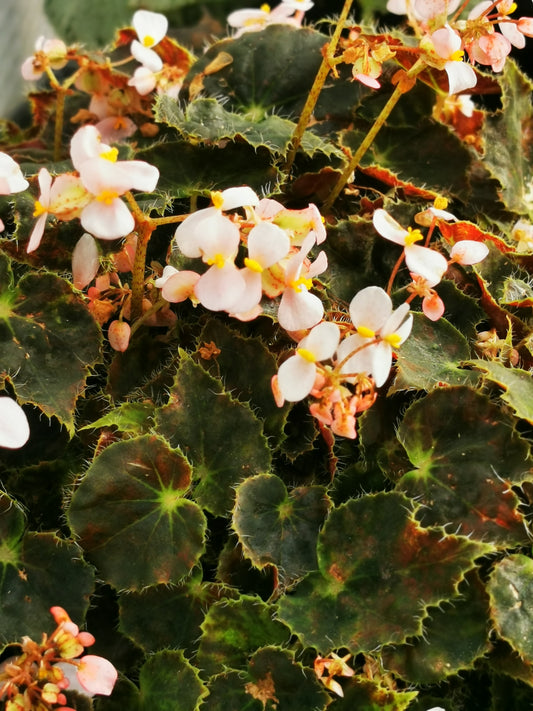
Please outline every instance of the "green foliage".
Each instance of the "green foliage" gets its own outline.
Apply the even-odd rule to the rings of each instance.
[[[478,72],[476,108],[469,117],[447,99],[446,72],[412,32],[381,27],[386,1],[362,0],[352,14],[295,154],[295,131],[335,24],[274,25],[235,37],[224,36],[227,13],[244,5],[236,0],[207,0],[201,5],[193,0],[45,0],[46,12],[61,38],[88,46],[70,48],[58,105],[53,83],[31,93],[31,126],[1,123],[2,150],[20,162],[31,187],[1,199],[0,212],[5,227],[0,244],[0,383],[3,395],[23,405],[32,436],[24,448],[3,448],[0,466],[0,646],[7,657],[25,635],[38,640],[52,629],[49,609],[62,605],[77,625],[96,634],[95,653],[110,658],[121,674],[111,696],[92,701],[80,695],[66,701],[75,708],[122,711],[421,711],[441,705],[446,711],[524,709],[533,705],[532,429],[533,421],[533,237],[515,222],[533,219],[532,81],[509,59],[501,73]],[[53,175],[76,174],[67,148],[78,123],[92,122],[99,110],[134,121],[135,133],[116,142],[120,159],[147,161],[160,171],[156,192],[120,196],[135,216],[134,238],[98,241],[99,278],[80,290],[72,286],[72,251],[82,233],[78,205],[67,215],[50,205],[43,242],[30,256],[24,251],[42,200],[36,173],[45,165]],[[218,201],[210,192],[244,185],[294,211],[315,203],[323,216],[328,238],[302,257],[303,270],[287,279],[286,263],[269,271],[245,257],[254,225],[277,220],[241,206],[223,213],[241,233],[236,254],[207,256],[212,227],[202,226],[202,260],[179,253],[172,224]],[[387,288],[395,307],[408,301],[413,317],[412,332],[398,347],[393,332],[362,346],[393,350],[391,375],[378,390],[366,371],[341,381],[336,357],[319,367],[314,353],[294,349],[309,330],[286,332],[278,322],[279,295],[310,293],[324,305],[324,320],[337,323],[342,337],[355,332],[348,309],[355,294],[371,284]],[[198,293],[169,304],[159,286],[165,264],[203,274],[223,262],[252,280],[252,266],[262,268],[262,314],[206,310]],[[416,286],[397,245],[377,234],[371,216],[383,206],[406,228],[418,226],[430,247],[448,258],[453,245],[464,239],[485,243],[490,254],[474,266],[451,260],[441,282]],[[174,38],[193,15],[187,33],[198,59],[169,39],[154,48],[164,63],[157,90],[141,95],[128,82],[138,64],[128,59],[132,13],[139,8],[168,13]],[[335,201],[329,199],[340,176],[418,55],[431,62],[395,105]],[[292,356],[318,368],[309,400],[282,403],[274,397],[278,369]],[[390,49],[376,90],[353,79],[354,58],[379,56],[382,42]],[[131,325],[131,338],[124,353],[110,346],[111,322]],[[421,217],[437,196],[447,196],[454,219]],[[439,296],[444,304],[444,317],[430,321],[424,298]],[[328,268],[310,280],[305,271],[323,249]],[[340,11],[343,4],[315,1],[315,17]],[[312,223],[305,223],[284,260],[297,253]],[[501,100],[494,110],[479,108],[493,96]],[[110,60],[94,49],[110,46]]]

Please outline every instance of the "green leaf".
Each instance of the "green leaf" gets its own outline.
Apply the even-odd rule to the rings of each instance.
[[[395,392],[408,389],[430,390],[443,385],[475,384],[479,379],[476,373],[460,368],[461,364],[471,356],[470,349],[464,336],[443,317],[434,323],[422,314],[413,313],[413,328],[409,337],[401,346],[398,352],[398,369],[396,378],[390,392]]]
[[[151,652],[167,648],[182,648],[191,654],[196,651],[200,634],[200,626],[208,609],[213,603],[226,598],[238,597],[237,591],[224,585],[213,583],[203,583],[200,576],[194,576],[171,588],[165,585],[151,587],[141,592],[130,592],[119,596],[120,630],[131,638],[145,650]],[[151,614],[146,614],[149,609]]]
[[[255,115],[244,115],[230,111],[215,99],[195,99],[182,110],[177,102],[164,94],[158,101],[155,110],[156,120],[176,129],[182,137],[192,142],[202,141],[207,145],[229,140],[244,141],[256,149],[262,147],[279,156],[286,156],[296,125],[293,121],[271,114],[265,117],[263,110],[259,112],[259,121]],[[329,157],[336,157],[342,161],[344,155],[338,148],[307,131],[302,138],[302,148],[311,158],[317,151]]]
[[[529,663],[533,662],[533,559],[521,554],[514,554],[496,563],[490,576],[487,588],[490,598],[491,616],[498,634],[510,644],[519,653],[523,660]]]
[[[0,639],[2,643],[17,642],[25,634],[39,641],[43,633],[53,629],[55,625],[49,611],[50,607],[57,605],[63,607],[75,622],[81,623],[85,616],[94,584],[94,570],[82,560],[78,546],[51,533],[24,532],[25,524],[24,516],[17,503],[5,494],[0,493],[0,616],[2,620]]]
[[[177,583],[189,574],[204,551],[206,522],[201,509],[193,502],[184,497],[190,486],[191,469],[188,462],[180,452],[171,450],[163,440],[153,436],[145,436],[112,444],[101,453],[89,468],[73,496],[68,515],[70,523],[87,555],[98,568],[102,576],[116,587],[137,590],[146,586],[161,583]]]
[[[444,602],[439,609],[430,609],[428,618],[424,620],[424,636],[411,639],[407,644],[384,648],[382,652],[383,665],[410,683],[427,684],[439,682],[461,670],[472,668],[475,661],[490,651],[491,645],[489,641],[488,598],[481,582],[477,576],[469,576],[468,585],[463,586],[461,599],[449,604]]]
[[[294,488],[289,494],[284,484],[278,476],[265,474],[249,478],[237,488],[235,508],[233,516],[233,526],[239,536],[245,555],[250,558],[256,567],[261,568],[273,564],[278,568],[281,581],[287,585],[317,567],[316,548],[318,533],[330,507],[330,502],[323,487],[318,486]]]
[[[214,379],[183,353],[174,384],[171,389],[169,404],[159,409],[156,416],[157,430],[175,447],[179,446],[193,464],[194,494],[200,505],[215,515],[227,516],[233,507],[234,493],[233,487],[246,477],[270,470],[271,454],[260,423],[248,406],[236,401],[223,390],[220,380]]]
[[[154,404],[146,402],[127,402],[114,409],[90,424],[80,428],[80,430],[93,429],[107,427],[116,427],[118,431],[138,435],[146,433],[151,426],[154,412]]]
[[[511,487],[527,479],[529,475],[528,444],[514,432],[512,420],[487,398],[468,388],[460,387],[436,390],[414,404],[408,409],[398,430],[398,437],[416,469],[405,474],[397,483],[397,488],[423,504],[418,517],[424,525],[449,525],[467,535],[505,545],[525,543],[528,539],[523,516],[518,510],[519,500]]]
[[[202,706],[200,711],[271,711],[302,711],[311,709],[321,711],[327,706],[329,696],[318,681],[314,671],[295,661],[293,652],[270,646],[256,651],[250,660],[246,672],[228,670],[212,678],[208,684],[209,696]]]
[[[227,667],[235,669],[245,668],[248,656],[259,647],[269,644],[286,644],[290,636],[289,630],[280,622],[272,619],[273,607],[265,603],[259,597],[241,596],[238,600],[220,601],[211,606],[201,627],[202,633],[197,659],[198,665],[209,675],[218,673]]]
[[[198,670],[187,661],[181,651],[165,650],[150,656],[141,668],[139,677],[140,689],[140,711],[196,711],[201,700],[208,692],[200,679]]]
[[[508,209],[522,214],[526,208],[524,197],[531,179],[531,162],[532,158],[531,145],[523,139],[530,124],[533,113],[530,94],[533,90],[533,83],[519,68],[513,60],[509,59],[505,64],[502,74],[497,77],[502,89],[502,109],[493,115],[487,113],[483,126],[482,135],[485,148],[484,163],[499,181],[502,187],[503,199]]]
[[[245,338],[219,320],[211,319],[203,330],[199,339],[200,347],[213,342],[220,352],[209,360],[203,360],[200,348],[198,354],[202,359],[201,364],[213,375],[222,377],[225,389],[241,402],[248,403],[264,422],[265,435],[272,437],[280,437],[286,421],[288,406],[280,408],[276,405],[271,388],[271,379],[278,369],[277,362],[273,354],[259,338]]]
[[[77,398],[83,390],[90,369],[100,357],[101,332],[81,298],[75,295],[66,281],[48,273],[28,273],[15,287],[9,261],[5,256],[0,255],[0,349],[2,353],[2,368],[10,372],[19,401],[35,404],[49,417],[55,416],[68,430],[70,434],[74,434],[74,414]]]
[[[511,368],[507,367],[502,363],[496,361],[478,360],[474,360],[469,363],[484,373],[485,373],[484,379],[497,384],[503,388],[503,392],[500,397],[511,406],[516,413],[517,417],[525,419],[533,424],[533,383],[531,377],[531,373],[517,368]]]
[[[468,570],[473,567],[475,558],[492,550],[492,546],[455,535],[447,535],[439,528],[423,529],[414,518],[409,500],[399,493],[391,492],[364,496],[341,505],[330,514],[319,536],[318,553],[319,571],[311,573],[280,601],[280,617],[307,646],[314,646],[323,653],[343,647],[354,653],[384,644],[402,642],[410,635],[419,635],[422,630],[422,620],[426,607],[456,596],[458,584]]]

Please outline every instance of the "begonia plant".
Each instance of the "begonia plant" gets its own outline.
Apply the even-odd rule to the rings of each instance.
[[[516,3],[460,0],[289,0],[254,7],[237,0],[207,0],[201,17],[193,0],[44,2],[57,37],[38,37],[19,71],[27,87],[27,107],[0,120],[0,702],[7,711],[345,711],[498,711],[533,704],[533,563],[531,550],[533,490],[533,83],[527,61],[533,18]]]

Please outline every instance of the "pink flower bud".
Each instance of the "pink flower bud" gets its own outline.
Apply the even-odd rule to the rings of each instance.
[[[129,324],[124,321],[115,320],[109,325],[108,334],[109,342],[112,348],[120,352],[124,352],[128,348],[131,332]]]

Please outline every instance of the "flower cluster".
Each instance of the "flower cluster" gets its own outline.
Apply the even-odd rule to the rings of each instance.
[[[233,37],[238,37],[247,32],[259,31],[272,24],[285,24],[292,25],[297,27],[301,26],[305,12],[313,7],[314,3],[310,0],[282,0],[282,2],[272,10],[268,4],[264,4],[258,9],[245,9],[234,11],[228,16],[227,21],[230,27],[237,29]]]
[[[314,204],[303,210],[289,210],[274,200],[260,200],[251,188],[244,186],[229,189],[211,194],[213,205],[189,215],[178,227],[175,234],[175,245],[184,257],[201,259],[207,269],[201,273],[167,266],[162,276],[155,282],[167,301],[176,303],[189,299],[213,311],[224,311],[242,320],[251,320],[262,312],[261,302],[264,297],[274,299],[280,296],[277,317],[281,327],[290,332],[311,328],[321,320],[324,310],[322,302],[311,290],[314,278],[328,268],[325,252],[320,252],[314,261],[310,261],[308,256],[313,247],[323,241],[326,235],[320,214]],[[233,211],[244,207],[244,216]]]
[[[118,675],[113,665],[106,659],[100,656],[83,654],[85,648],[94,644],[95,640],[91,634],[80,630],[62,607],[54,606],[50,611],[57,625],[51,635],[43,634],[41,641],[37,643],[28,637],[22,638],[20,655],[7,660],[0,666],[0,700],[3,700],[5,711],[47,711],[54,708],[58,711],[75,711],[66,705],[67,701],[64,691],[68,689],[90,696],[98,694],[107,696],[111,694]]]

